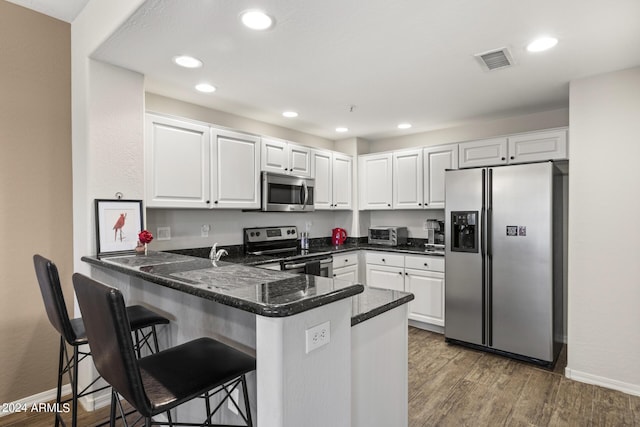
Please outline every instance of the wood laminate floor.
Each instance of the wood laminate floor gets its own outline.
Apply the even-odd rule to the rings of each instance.
[[[566,363],[566,352],[562,354],[553,371],[548,370],[521,362],[459,346],[446,344],[442,335],[409,327],[409,427],[450,426],[572,426],[586,427],[607,426],[640,426],[640,398],[615,391],[566,379],[563,374]],[[53,425],[52,414],[19,413],[0,418],[0,426],[11,426],[48,427]],[[94,412],[86,412],[81,409],[79,415],[79,427],[92,426],[108,420],[108,407]]]

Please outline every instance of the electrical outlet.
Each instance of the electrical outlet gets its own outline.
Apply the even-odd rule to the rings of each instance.
[[[319,325],[313,327],[306,330],[306,353],[310,353],[312,351],[329,343],[330,341],[330,320]]]
[[[171,238],[171,231],[170,227],[158,227],[157,230],[157,240],[170,240]]]
[[[228,409],[232,412],[237,415],[239,415],[238,410],[232,401],[229,398],[228,403]],[[231,393],[231,399],[232,397],[235,402],[239,404],[239,391],[236,387]]]
[[[209,232],[211,229],[210,225],[208,224],[203,224],[201,228],[201,237],[209,237]]]

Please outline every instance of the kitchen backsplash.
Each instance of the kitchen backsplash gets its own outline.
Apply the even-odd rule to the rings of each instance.
[[[307,222],[311,223],[309,230],[311,238],[329,237],[332,229],[336,227],[346,228],[349,237],[366,237],[368,227],[378,225],[392,225],[407,226],[410,238],[426,239],[426,232],[423,228],[426,219],[444,220],[444,210],[424,211],[360,211],[359,230],[353,232],[353,211],[317,211],[308,213],[244,212],[236,210],[210,210],[146,209],[146,227],[156,238],[150,245],[153,250],[165,250],[210,247],[217,241],[220,245],[242,245],[242,229],[247,227],[293,225],[300,231],[305,231]],[[170,227],[171,240],[158,240],[158,227]],[[202,225],[209,225],[208,237],[202,237]]]

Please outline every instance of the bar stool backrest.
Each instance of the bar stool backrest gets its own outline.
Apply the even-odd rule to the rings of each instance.
[[[143,387],[140,369],[138,365],[131,336],[131,330],[122,293],[118,289],[105,285],[79,273],[75,273],[72,278],[75,291],[82,315],[94,363],[99,374],[121,395],[144,416],[151,416],[152,409]]]
[[[78,338],[71,324],[62,291],[57,267],[52,261],[37,254],[33,258],[35,270],[45,307],[47,315],[51,324],[69,344],[73,344]]]

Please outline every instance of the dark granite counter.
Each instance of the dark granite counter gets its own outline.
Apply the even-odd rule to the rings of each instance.
[[[405,304],[414,299],[414,295],[410,293],[385,289],[376,288],[365,286],[364,292],[352,297],[352,312],[351,325],[354,326],[369,319],[379,315],[394,308]]]
[[[207,259],[162,252],[149,252],[149,255],[85,256],[82,260],[93,265],[137,277],[156,284],[178,290],[266,317],[286,317],[320,306],[361,293],[364,289],[364,285],[322,277],[262,269],[226,262],[218,262],[214,265]]]

